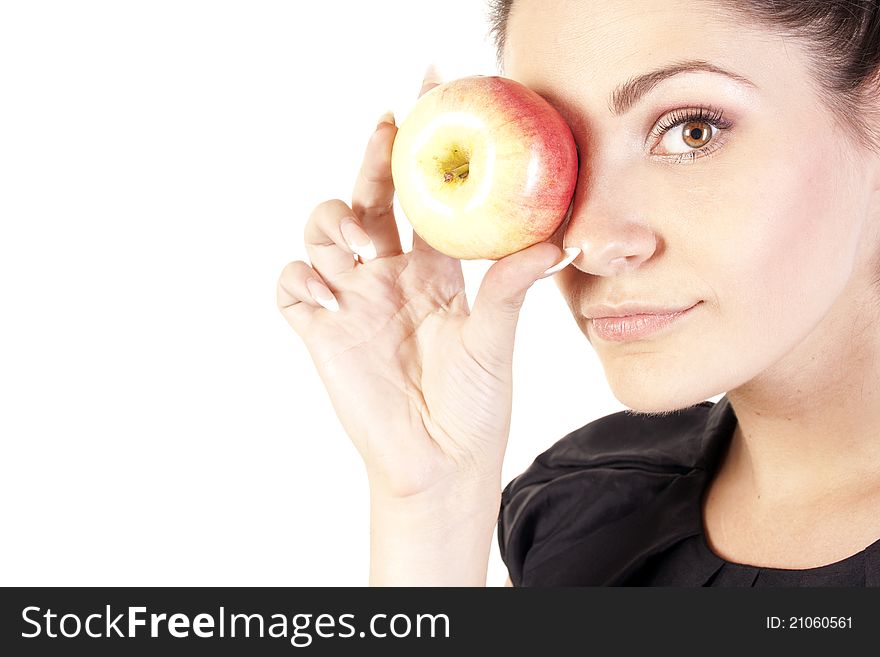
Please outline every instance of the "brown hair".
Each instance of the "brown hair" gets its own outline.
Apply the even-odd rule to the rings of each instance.
[[[718,9],[730,16],[741,20],[742,14],[784,36],[799,40],[806,45],[819,100],[837,117],[837,123],[865,148],[880,151],[880,0],[710,0]],[[514,0],[489,0],[490,35],[495,42],[499,72],[503,70],[503,52],[505,47],[507,23]]]

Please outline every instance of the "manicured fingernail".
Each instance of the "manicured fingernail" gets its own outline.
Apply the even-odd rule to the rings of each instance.
[[[377,255],[375,245],[363,229],[350,219],[344,219],[339,226],[343,237],[351,250],[365,261],[375,259]]]
[[[338,301],[326,285],[314,278],[309,278],[306,283],[308,289],[315,301],[328,310],[336,313],[339,309]]]
[[[427,68],[423,77],[423,84],[430,84],[434,83],[438,84],[441,83],[443,78],[435,64],[431,63]]]
[[[564,249],[565,257],[556,264],[545,271],[539,278],[543,278],[551,275],[559,271],[575,260],[581,252],[580,247],[568,247]]]
[[[393,112],[387,111],[378,118],[377,125],[377,129],[383,125],[381,124],[387,123],[392,125],[396,125],[395,118]]]

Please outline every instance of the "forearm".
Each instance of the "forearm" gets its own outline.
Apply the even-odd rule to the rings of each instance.
[[[450,495],[436,497],[428,502],[417,499],[392,500],[371,494],[371,535],[370,586],[485,586],[490,548],[496,526],[501,494],[500,485],[472,490],[459,490]]]

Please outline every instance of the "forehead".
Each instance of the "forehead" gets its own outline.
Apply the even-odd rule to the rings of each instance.
[[[508,24],[504,57],[504,73],[541,93],[562,101],[591,99],[599,106],[608,106],[607,96],[621,83],[654,69],[685,60],[702,60],[735,72],[751,80],[759,89],[792,83],[799,74],[794,68],[796,44],[783,42],[780,36],[746,23],[746,17],[709,0],[515,0]],[[674,84],[681,86],[694,79],[682,75]]]

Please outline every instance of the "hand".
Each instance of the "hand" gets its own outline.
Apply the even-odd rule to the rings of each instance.
[[[298,260],[285,266],[277,286],[278,308],[305,343],[343,426],[365,462],[372,491],[395,498],[438,493],[448,484],[488,482],[499,484],[511,417],[513,347],[517,319],[528,288],[565,255],[556,244],[542,242],[496,261],[483,279],[471,311],[468,306],[460,261],[434,250],[414,232],[411,252],[403,252],[393,213],[393,188],[390,160],[396,129],[392,119],[379,123],[368,144],[350,206],[340,200],[325,201],[315,208],[305,227],[305,244],[311,265]],[[426,76],[421,94],[434,87],[439,81]]]

